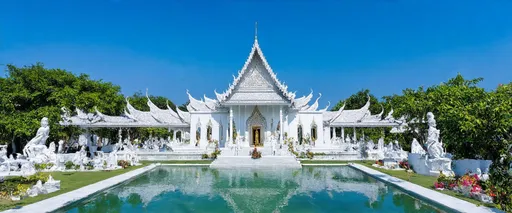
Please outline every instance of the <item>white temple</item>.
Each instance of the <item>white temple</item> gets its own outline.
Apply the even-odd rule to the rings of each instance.
[[[383,119],[383,112],[373,115],[369,112],[370,100],[361,108],[356,110],[347,110],[343,107],[337,111],[327,111],[329,106],[319,109],[320,94],[314,100],[312,90],[309,95],[297,98],[295,92],[290,92],[287,85],[279,80],[267,61],[255,36],[254,43],[248,58],[237,76],[233,76],[233,81],[224,92],[220,93],[215,92],[215,98],[204,97],[197,99],[193,97],[187,92],[190,102],[187,106],[188,112],[178,110],[174,111],[169,107],[161,109],[154,105],[148,97],[149,112],[140,111],[131,106],[128,99],[125,113],[120,116],[111,116],[105,115],[98,111],[88,114],[79,109],[76,110],[77,114],[72,116],[68,110],[63,108],[64,113],[61,125],[73,125],[85,128],[105,128],[160,127],[185,134],[174,134],[172,141],[187,142],[179,146],[191,149],[206,150],[212,142],[218,142],[219,148],[234,147],[249,149],[253,147],[263,148],[272,146],[283,148],[283,143],[287,140],[293,141],[297,144],[309,144],[308,149],[318,152],[345,151],[341,148],[344,143],[363,143],[356,135],[355,128],[390,127],[399,127],[404,120],[395,120],[392,116],[392,111]],[[344,133],[353,129],[352,137],[346,137]]]

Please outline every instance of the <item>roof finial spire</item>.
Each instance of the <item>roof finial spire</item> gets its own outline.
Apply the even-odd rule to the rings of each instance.
[[[255,25],[255,40],[257,40],[257,36],[258,30],[257,32],[258,28],[257,30],[258,26],[258,22],[256,20]]]

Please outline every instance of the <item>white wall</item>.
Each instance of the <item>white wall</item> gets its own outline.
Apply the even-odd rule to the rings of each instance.
[[[472,172],[475,173],[477,168],[480,168],[481,172],[484,173],[490,170],[490,166],[492,162],[491,160],[486,160],[466,159],[462,159],[460,160],[453,160],[452,163],[453,170],[455,174],[461,176],[468,172]]]
[[[196,138],[196,131],[200,122],[201,133],[199,144],[201,148],[205,148],[208,144],[207,137],[207,127],[210,121],[211,122],[212,128],[212,139],[218,140],[220,145],[224,144],[227,137],[225,136],[226,128],[230,125],[226,125],[228,118],[229,113],[223,112],[191,112],[191,116],[190,133],[191,141],[190,146],[195,146]],[[220,137],[221,135],[220,131],[221,129],[221,125],[224,133],[222,141]]]
[[[327,147],[330,145],[324,141],[323,118],[322,112],[302,112],[300,111],[296,113],[290,113],[288,117],[289,118],[288,125],[288,137],[293,137],[296,141],[298,138],[298,129],[299,125],[302,125],[303,137],[306,137],[306,135],[311,135],[311,131],[313,124],[316,124],[317,130],[317,139],[315,143],[315,147]]]
[[[288,137],[292,137],[297,141],[297,129],[300,123],[303,129],[303,138],[307,135],[311,135],[312,124],[316,124],[317,130],[317,139],[314,147],[323,148],[331,147],[331,143],[329,139],[330,133],[329,127],[324,128],[323,123],[323,117],[322,112],[294,111],[290,111],[287,115],[283,108],[283,125],[280,127],[283,128],[283,134],[287,133]],[[191,146],[195,145],[197,125],[199,121],[201,125],[201,134],[200,147],[203,148],[207,146],[207,138],[206,133],[208,122],[211,121],[212,125],[212,138],[219,141],[222,148],[230,136],[228,131],[229,125],[229,111],[225,112],[191,112],[191,123],[190,128]],[[246,123],[248,119],[253,113],[255,106],[233,106],[233,122],[236,129],[240,136],[245,136],[250,141],[251,130],[247,128]],[[260,112],[266,120],[266,128],[263,136],[271,133],[277,131],[277,126],[280,119],[280,106],[257,106]],[[220,140],[220,126],[222,125],[223,138]],[[263,143],[265,143],[265,138],[262,137]]]

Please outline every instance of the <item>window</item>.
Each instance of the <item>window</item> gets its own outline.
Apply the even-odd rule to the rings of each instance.
[[[312,125],[311,130],[311,139],[312,141],[316,141],[317,137],[317,127],[314,123],[314,125]]]
[[[299,125],[297,131],[298,135],[297,139],[298,137],[298,141],[300,145],[302,145],[303,139],[303,130],[301,125]]]

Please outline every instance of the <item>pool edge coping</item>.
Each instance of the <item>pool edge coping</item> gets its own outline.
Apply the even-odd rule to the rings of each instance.
[[[386,174],[360,164],[349,164],[350,167],[362,172],[387,184],[389,184],[417,197],[424,199],[436,204],[444,207],[458,212],[471,213],[491,213],[500,212],[499,210],[490,208],[482,205],[477,207],[477,205],[461,199],[432,190],[416,184]]]
[[[23,206],[17,209],[10,209],[0,212],[1,213],[23,213],[46,212],[52,212],[63,208],[69,205],[84,199],[99,192],[109,189],[123,183],[124,182],[134,178],[159,166],[159,164],[150,164],[150,165],[128,172],[105,179],[62,194],[39,201],[38,202]]]
[[[347,166],[350,164],[346,163],[340,163],[324,164],[321,163],[317,164],[307,164],[309,163],[303,164],[301,163],[302,166]]]

